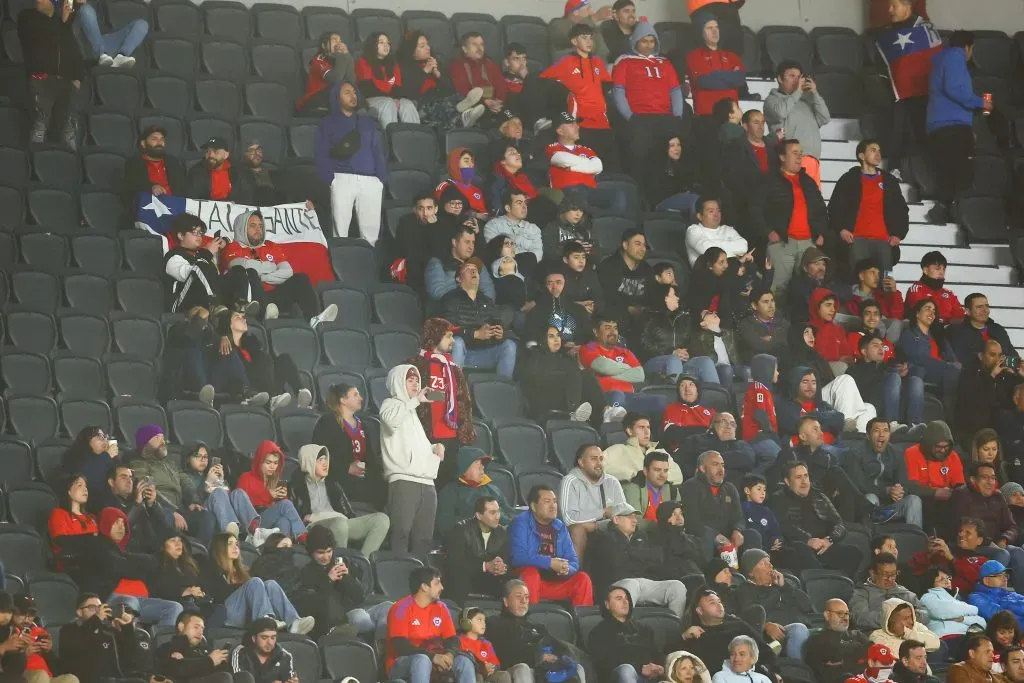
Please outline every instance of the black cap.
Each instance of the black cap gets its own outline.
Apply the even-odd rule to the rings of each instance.
[[[201,149],[204,151],[211,149],[216,149],[229,151],[229,145],[220,137],[215,136],[210,138],[207,142],[202,145]]]
[[[24,615],[35,614],[37,610],[33,596],[29,594],[19,594],[13,598],[13,610],[15,614]]]
[[[14,603],[11,594],[5,591],[0,591],[0,613],[13,612]]]
[[[496,116],[499,120],[499,125],[511,121],[516,118],[518,118],[517,114],[506,108],[504,108],[498,112]]]
[[[575,116],[571,113],[562,111],[554,119],[554,125],[557,127],[564,124],[579,123],[583,120]]]
[[[155,133],[159,133],[166,137],[167,135],[166,129],[159,125],[154,124],[145,127],[140,133],[139,138],[139,142],[143,141],[151,135]]]
[[[568,34],[568,39],[571,40],[576,37],[583,35],[593,35],[595,31],[594,27],[584,23],[579,23],[573,25]]]

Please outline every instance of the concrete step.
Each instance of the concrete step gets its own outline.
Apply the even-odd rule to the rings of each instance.
[[[822,142],[822,159],[827,160],[847,160],[851,165],[855,164],[857,141],[840,141],[826,140]]]
[[[1024,329],[1006,328],[1011,341],[1015,348],[1020,349],[1024,349]]]
[[[991,317],[997,322],[1007,328],[1017,328],[1020,332],[1024,333],[1024,309],[1016,308],[991,308]]]
[[[984,293],[993,309],[1024,309],[1024,289],[1016,286],[963,283],[952,282],[945,285],[954,292],[961,302],[971,293],[980,292]],[[907,274],[910,272],[897,270],[897,278],[900,291],[905,294],[912,282]],[[914,282],[921,275],[919,265],[914,276]],[[950,267],[950,273],[958,269]],[[992,316],[999,320],[994,311]],[[903,272],[903,277],[899,274]]]
[[[1011,266],[1012,262],[1008,245],[977,245],[969,247],[942,247],[942,253],[947,259],[951,267],[962,265],[969,266]],[[935,249],[935,243],[923,245],[901,245],[901,263],[919,264],[921,259],[926,253]]]
[[[820,165],[821,177],[822,181],[836,182],[855,165],[851,162],[839,160],[823,160]]]
[[[952,283],[964,283],[972,286],[985,285],[1016,285],[1016,274],[1013,268],[1008,266],[975,266],[950,264],[946,274],[946,281]],[[894,268],[896,280],[912,282],[919,278],[921,274],[920,267],[919,263],[900,263]],[[1022,291],[1022,304],[1024,304],[1024,291]]]
[[[930,250],[936,247],[955,247],[962,243],[959,226],[952,224],[939,226],[911,224],[903,245],[925,245]]]
[[[851,119],[834,118],[827,124],[821,128],[821,140],[846,141],[858,141],[862,139],[859,121],[855,119]]]
[[[826,201],[830,200],[836,184],[836,180],[829,180],[823,177],[821,187],[823,197]],[[908,203],[916,201],[916,191],[907,183],[901,183],[900,185],[905,199]]]
[[[747,78],[746,81],[748,89],[751,93],[756,93],[760,95],[763,100],[777,84],[776,79],[767,79]]]
[[[923,199],[916,203],[909,204],[909,222],[912,224],[928,224],[926,216],[927,212],[934,206],[935,202],[932,200]]]

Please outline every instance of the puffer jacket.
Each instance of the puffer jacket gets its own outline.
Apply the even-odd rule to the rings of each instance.
[[[989,587],[979,580],[967,600],[969,604],[975,606],[978,610],[978,614],[987,621],[997,612],[1007,610],[1013,614],[1019,625],[1024,624],[1024,596],[1010,588]]]
[[[257,212],[247,211],[237,216],[233,223],[234,239],[222,250],[220,259],[222,271],[225,272],[235,266],[256,271],[265,290],[270,291],[294,276],[294,270],[288,261],[286,252],[277,244],[266,239],[265,224],[260,239],[254,241],[249,239],[247,225],[249,218]]]
[[[460,335],[469,350],[476,350],[494,347],[514,337],[511,327],[511,311],[506,307],[499,305],[481,291],[477,292],[475,299],[470,297],[468,293],[459,286],[442,297],[440,304],[442,317],[461,329]],[[478,340],[472,334],[484,324],[501,324],[506,329],[503,339]]]
[[[812,488],[807,497],[799,497],[787,488],[783,488],[780,494],[772,497],[771,507],[779,520],[784,538],[788,542],[804,542],[813,537],[826,538],[833,543],[839,542],[845,537],[847,530],[843,521],[828,497],[818,489]]]
[[[638,354],[643,363],[655,357],[669,355],[677,348],[689,348],[693,340],[692,335],[691,318],[689,314],[681,308],[673,312],[661,311],[647,316],[642,329]]]

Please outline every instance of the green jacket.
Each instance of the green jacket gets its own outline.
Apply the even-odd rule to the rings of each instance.
[[[646,480],[639,475],[632,480],[623,484],[623,490],[626,502],[635,508],[638,512],[638,529],[647,531],[658,525],[656,521],[645,520],[643,516],[649,504],[649,492],[646,485]],[[667,482],[661,491],[662,495],[661,502],[681,501],[679,488]]]
[[[437,510],[435,518],[435,537],[442,539],[447,537],[449,533],[459,521],[475,514],[475,502],[479,497],[486,496],[495,497],[501,510],[501,524],[507,526],[511,521],[514,511],[505,498],[499,487],[491,482],[486,474],[483,485],[475,486],[465,483],[461,476],[474,461],[486,456],[480,449],[464,446],[459,449],[456,468],[461,477],[445,486],[438,492]]]
[[[183,508],[185,481],[188,475],[182,471],[176,462],[172,458],[167,457],[160,459],[145,459],[141,458],[134,460],[130,463],[137,483],[147,477],[152,478],[152,483],[156,486],[159,497],[164,499],[171,505],[178,509]]]

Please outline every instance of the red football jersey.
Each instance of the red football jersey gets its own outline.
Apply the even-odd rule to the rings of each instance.
[[[634,367],[641,365],[635,355],[627,349],[620,347],[605,348],[596,342],[590,342],[579,349],[579,359],[583,368],[589,369],[594,360],[599,356],[603,356],[612,360]],[[627,393],[631,393],[635,390],[631,383],[623,380],[617,380],[612,377],[597,375],[598,382],[604,392],[617,390]]]
[[[768,416],[773,434],[778,434],[778,426],[773,394],[770,388],[760,382],[754,381],[749,384],[744,398],[741,421],[742,439],[748,442],[763,431],[754,418],[754,413],[759,410],[763,410]]]
[[[441,650],[443,641],[456,636],[456,631],[447,607],[442,601],[436,601],[424,608],[419,606],[411,595],[393,603],[388,613],[387,623],[386,670],[390,671],[397,657],[393,644],[393,638],[406,638],[416,647]]]
[[[575,109],[571,106],[567,110],[575,113],[577,117],[582,119],[580,124],[581,128],[608,129],[610,124],[607,114],[607,105],[602,84],[612,82],[612,77],[602,59],[595,57],[585,59],[571,53],[541,72],[540,77],[556,80],[568,89],[571,95],[569,101],[575,104]]]
[[[967,313],[955,294],[946,287],[938,291],[934,290],[920,282],[914,282],[908,290],[905,305],[906,309],[911,309],[918,302],[924,299],[931,299],[936,306],[939,320],[943,323],[947,323],[963,319]]]
[[[595,175],[575,171],[551,164],[549,168],[550,178],[550,186],[555,189],[559,189],[582,185],[589,187],[596,187],[596,180]],[[587,159],[598,158],[595,151],[583,145],[575,145],[572,149],[557,142],[548,146],[546,152],[549,162],[556,153],[563,152]]]
[[[672,114],[670,92],[680,86],[677,74],[670,61],[660,56],[645,57],[633,54],[622,55],[616,62],[612,74],[615,86],[624,88],[630,110],[635,114]]]
[[[702,90],[698,82],[699,78],[715,71],[745,71],[741,58],[731,51],[723,50],[711,50],[704,47],[691,50],[687,58],[687,66],[690,87],[694,103],[694,115],[711,115],[715,104],[720,100],[730,98],[736,100],[740,99],[738,90]]]

